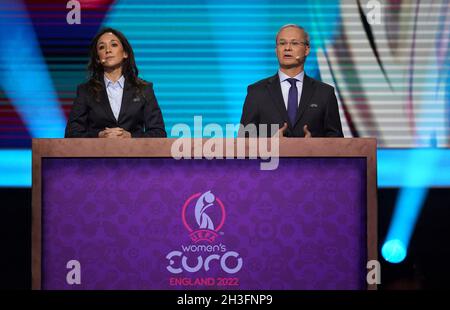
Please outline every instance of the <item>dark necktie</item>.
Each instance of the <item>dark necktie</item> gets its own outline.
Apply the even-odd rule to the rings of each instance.
[[[287,79],[287,80],[291,85],[288,96],[288,107],[287,109],[289,118],[292,126],[296,125],[294,124],[296,117],[298,105],[298,90],[296,86],[296,83],[297,79],[291,78]]]

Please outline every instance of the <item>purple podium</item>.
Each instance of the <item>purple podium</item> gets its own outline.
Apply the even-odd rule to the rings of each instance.
[[[33,139],[32,281],[33,289],[231,289],[235,290],[334,289],[365,289],[374,288],[366,283],[367,261],[377,259],[376,182],[376,139],[323,139],[287,139],[280,141],[280,155],[277,170],[260,170],[261,159],[238,158],[218,159],[173,159],[170,151],[175,139]],[[232,144],[237,140],[225,140]]]

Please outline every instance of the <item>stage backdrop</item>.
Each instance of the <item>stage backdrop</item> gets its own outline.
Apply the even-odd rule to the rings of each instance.
[[[239,122],[248,85],[276,73],[278,65],[275,54],[275,35],[281,26],[292,22],[304,26],[310,35],[311,51],[305,66],[306,74],[335,87],[345,137],[376,137],[380,147],[448,146],[450,134],[450,61],[449,52],[450,12],[447,1],[319,0],[300,1],[296,0],[82,0],[76,1],[54,0],[2,0],[0,7],[0,35],[2,39],[0,54],[0,148],[30,148],[32,137],[49,138],[63,136],[66,118],[76,94],[77,85],[86,81],[89,43],[101,27],[111,26],[121,30],[129,39],[135,51],[137,65],[143,79],[154,82],[156,96],[161,106],[169,134],[176,123],[192,125],[194,115],[202,116],[204,123],[235,124]],[[79,23],[74,22],[75,2],[79,3]]]

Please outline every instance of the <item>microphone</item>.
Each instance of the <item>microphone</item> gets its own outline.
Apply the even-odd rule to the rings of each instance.
[[[305,60],[305,57],[297,56],[296,55],[295,59],[298,64],[304,64]]]
[[[101,59],[101,62],[102,64],[106,62],[106,59]]]

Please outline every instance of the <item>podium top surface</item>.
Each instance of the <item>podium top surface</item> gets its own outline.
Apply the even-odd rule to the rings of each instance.
[[[177,150],[182,148],[190,148],[193,156],[213,157],[221,152],[224,157],[235,156],[242,153],[264,155],[270,152],[270,156],[291,157],[323,156],[328,157],[376,157],[376,138],[313,138],[309,139],[301,138],[267,139],[234,139],[230,138],[226,139],[217,138],[207,139],[195,138],[197,139],[183,138],[179,139],[155,138],[145,139],[141,138],[127,139],[73,138],[69,139],[32,139],[33,156],[40,157],[172,157],[172,149]],[[280,152],[275,152],[276,148]]]

